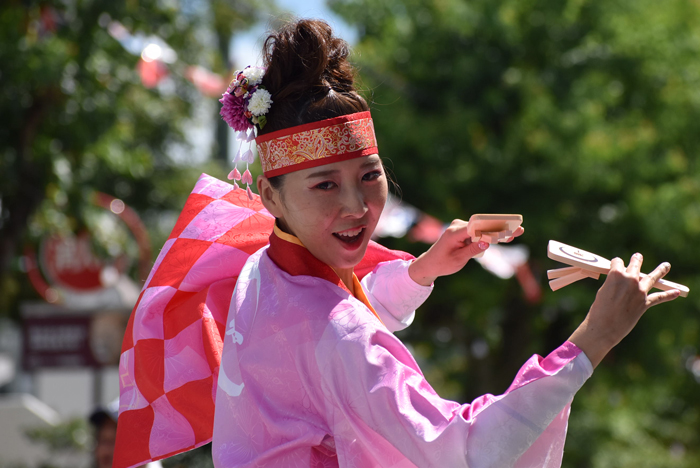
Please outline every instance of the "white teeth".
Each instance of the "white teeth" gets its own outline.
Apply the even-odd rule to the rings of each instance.
[[[341,233],[336,233],[337,235],[347,237],[352,237],[356,236],[361,232],[363,228],[358,228],[358,229],[350,231],[346,231]]]

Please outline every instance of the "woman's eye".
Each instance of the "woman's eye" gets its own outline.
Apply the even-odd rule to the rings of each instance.
[[[335,187],[335,183],[330,181],[326,181],[321,183],[320,183],[315,186],[314,187],[321,190],[329,190]]]
[[[369,181],[374,180],[378,178],[382,175],[382,171],[376,170],[378,171],[372,171],[364,175],[363,178],[364,181]]]

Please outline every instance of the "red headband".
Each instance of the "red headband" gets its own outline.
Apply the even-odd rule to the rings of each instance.
[[[377,153],[377,146],[372,119],[369,110],[280,130],[255,138],[264,174],[268,178],[295,171]]]

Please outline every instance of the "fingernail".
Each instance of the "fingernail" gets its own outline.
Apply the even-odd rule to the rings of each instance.
[[[479,249],[484,250],[486,250],[489,246],[489,244],[488,243],[483,241],[479,241],[478,244]]]

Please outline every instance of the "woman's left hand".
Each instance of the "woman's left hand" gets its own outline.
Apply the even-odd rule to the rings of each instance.
[[[437,277],[449,275],[460,271],[470,259],[488,249],[489,244],[483,241],[473,242],[467,232],[468,221],[455,219],[436,242],[424,253],[415,260],[409,267],[409,274],[416,283],[426,286],[431,285]],[[511,239],[523,235],[524,229],[519,226],[514,232]]]

